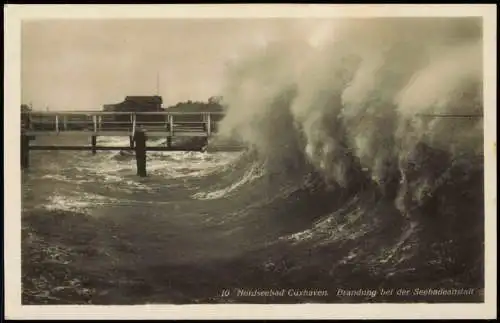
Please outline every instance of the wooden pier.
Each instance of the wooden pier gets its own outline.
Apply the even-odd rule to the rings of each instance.
[[[216,112],[111,112],[89,111],[61,111],[57,112],[27,112],[21,114],[21,168],[29,168],[29,151],[34,150],[59,150],[90,151],[95,154],[100,150],[115,150],[119,151],[134,150],[137,162],[137,175],[142,176],[147,176],[146,167],[146,151],[186,151],[201,150],[203,145],[188,144],[181,146],[172,145],[172,138],[190,138],[206,145],[209,137],[217,131],[218,122],[224,117],[224,113]],[[75,145],[67,146],[48,145],[43,146],[30,144],[31,140],[41,136],[72,136],[70,135],[89,136],[91,144],[90,146]],[[97,139],[101,136],[122,136],[130,138],[130,145],[121,147],[97,146]],[[147,138],[166,138],[167,146],[147,147]]]

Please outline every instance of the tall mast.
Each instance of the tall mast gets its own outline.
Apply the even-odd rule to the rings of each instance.
[[[156,89],[156,95],[159,95],[159,87],[160,83],[159,76],[159,72],[157,72]]]

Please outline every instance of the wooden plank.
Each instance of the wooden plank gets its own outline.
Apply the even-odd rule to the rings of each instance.
[[[94,115],[98,116],[111,115],[129,115],[133,114],[140,115],[201,115],[207,113],[213,115],[225,115],[225,112],[215,112],[217,111],[209,112],[192,112],[170,111],[162,111],[140,112],[122,112],[100,111],[79,110],[75,111],[35,111],[29,112],[30,115],[37,116],[44,116],[67,115],[74,115],[89,116],[89,117]]]
[[[424,114],[418,113],[415,115],[419,117],[432,118],[483,118],[483,115],[479,114]]]
[[[30,150],[45,151],[92,151],[93,147],[91,146],[57,146],[37,145],[35,146],[30,146],[29,148]],[[201,149],[194,149],[191,147],[177,147],[156,146],[152,147],[146,147],[146,151],[201,151]],[[96,146],[94,150],[103,151],[132,151],[135,149],[125,146]]]
[[[104,136],[131,136],[134,134],[130,131],[100,131],[96,132],[90,131],[64,131],[60,132],[50,131],[27,131],[26,134],[30,136],[54,136],[69,135]],[[173,137],[206,137],[209,135],[205,132],[199,131],[175,131]],[[168,137],[172,135],[170,132],[160,131],[146,131],[148,137]]]
[[[57,136],[61,134],[59,133],[58,133],[54,131],[44,131],[37,130],[33,131],[27,131],[27,134],[31,136]],[[97,133],[90,131],[66,131],[62,133],[64,135],[83,135],[87,136],[92,135],[97,135]]]
[[[205,132],[193,132],[179,131],[175,131],[173,136],[174,138],[179,137],[208,137],[207,133]],[[165,134],[163,133],[151,132],[147,132],[148,136],[148,137],[157,136],[165,136]]]

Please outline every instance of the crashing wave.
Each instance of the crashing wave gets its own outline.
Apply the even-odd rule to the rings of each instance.
[[[482,114],[482,56],[480,20],[472,18],[445,20],[437,19],[361,19],[335,24],[330,38],[325,37],[323,46],[312,47],[303,39],[290,39],[271,41],[264,50],[234,66],[229,72],[225,98],[229,108],[221,126],[221,134],[246,142],[271,161],[277,169],[297,171],[310,164],[328,182],[347,189],[366,173],[385,193],[398,195],[397,207],[404,213],[414,206],[409,201],[421,199],[422,190],[428,190],[454,160],[466,153],[470,156],[482,154],[482,118],[461,118],[425,117],[421,114],[449,115],[464,114]],[[408,203],[400,203],[404,195],[409,195]]]
[[[232,192],[236,190],[242,186],[250,183],[264,175],[262,167],[259,163],[254,163],[244,175],[241,179],[237,180],[229,186],[224,188],[213,191],[207,192],[201,192],[195,193],[192,197],[196,199],[208,200],[213,199],[219,199],[225,197]]]

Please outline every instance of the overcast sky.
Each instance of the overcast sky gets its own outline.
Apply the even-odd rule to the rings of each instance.
[[[240,19],[200,19],[194,20],[178,19],[156,20],[72,20],[53,20],[24,22],[22,26],[22,103],[32,103],[35,109],[45,109],[48,105],[51,110],[100,110],[103,104],[120,102],[128,95],[154,95],[157,91],[157,72],[159,76],[159,92],[166,106],[185,100],[206,100],[211,96],[219,94],[224,76],[224,68],[228,59],[247,52],[268,38],[295,35],[317,25],[320,21],[273,19],[244,20]]]

